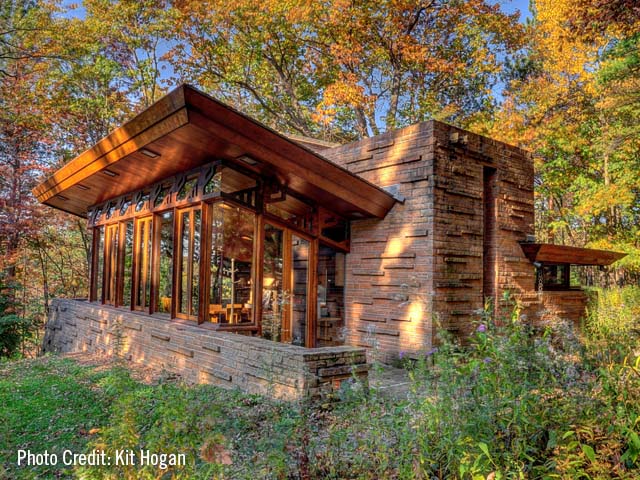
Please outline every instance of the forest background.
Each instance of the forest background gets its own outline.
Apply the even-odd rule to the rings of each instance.
[[[85,221],[38,204],[30,191],[39,181],[182,82],[190,83],[281,132],[345,142],[430,119],[444,121],[530,150],[535,158],[536,231],[540,241],[617,250],[628,254],[613,270],[585,272],[587,281],[602,286],[637,283],[640,276],[640,6],[635,0],[531,0],[528,15],[520,16],[511,3],[482,0],[329,0],[322,2],[311,0],[85,0],[76,4],[61,0],[3,0],[0,4],[0,357],[33,351],[51,296],[87,297],[89,245]]]

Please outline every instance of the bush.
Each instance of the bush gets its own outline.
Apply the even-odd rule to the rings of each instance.
[[[354,394],[332,414],[326,437],[317,439],[313,447],[316,460],[313,478],[459,478],[463,479],[536,478],[636,478],[640,472],[639,455],[640,399],[640,361],[629,357],[612,368],[604,369],[584,361],[589,354],[589,341],[579,338],[568,324],[556,324],[541,331],[522,323],[516,314],[494,323],[486,312],[479,319],[469,345],[463,347],[445,338],[437,349],[426,353],[417,363],[409,363],[414,389],[405,400],[395,401],[380,397],[374,390],[370,395]],[[608,345],[615,344],[604,334]]]

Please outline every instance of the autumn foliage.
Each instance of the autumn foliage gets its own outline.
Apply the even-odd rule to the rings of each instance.
[[[536,158],[537,230],[540,240],[625,251],[629,254],[611,274],[593,273],[591,280],[602,282],[636,282],[640,271],[640,99],[639,8],[634,0],[535,0],[526,23],[490,0],[383,0],[379,1],[245,0],[85,0],[74,4],[60,0],[6,0],[0,4],[0,268],[5,280],[20,287],[4,293],[29,305],[21,314],[41,318],[50,295],[86,295],[87,245],[84,222],[39,206],[29,191],[47,174],[93,144],[126,119],[150,105],[175,84],[189,82],[280,131],[336,141],[347,141],[433,118],[445,121],[530,149]]]

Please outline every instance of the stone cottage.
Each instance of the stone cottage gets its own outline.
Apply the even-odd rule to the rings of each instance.
[[[608,265],[621,256],[617,253],[534,243],[533,161],[525,151],[433,120],[344,145],[282,135],[187,85],[176,89],[53,174],[33,191],[40,202],[87,219],[93,240],[90,297],[84,301],[60,300],[54,302],[43,348],[47,351],[103,351],[176,370],[193,381],[218,383],[289,398],[327,394],[352,375],[366,375],[366,349],[389,361],[402,351],[413,355],[433,347],[437,327],[463,336],[469,333],[478,313],[488,301],[496,305],[507,290],[522,303],[532,322],[558,316],[577,321],[584,312],[585,294],[571,283],[571,265]]]

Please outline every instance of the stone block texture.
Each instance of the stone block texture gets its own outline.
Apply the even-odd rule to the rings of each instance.
[[[472,330],[487,297],[498,304],[508,289],[515,297],[528,295],[529,310],[537,312],[540,301],[529,296],[534,291],[535,271],[517,243],[534,234],[533,162],[528,153],[518,148],[435,121],[429,121],[324,151],[324,156],[375,184],[388,189],[400,200],[385,219],[354,221],[351,226],[351,251],[347,257],[346,292],[347,343],[364,347],[387,360],[396,359],[401,351],[413,356],[429,350],[437,343],[437,328],[443,328],[465,337]]]
[[[89,352],[107,355],[120,355],[127,360],[177,373],[188,382],[213,384],[225,387],[237,387],[246,392],[260,394],[287,400],[314,400],[331,399],[344,381],[356,376],[366,383],[368,372],[365,349],[344,346],[310,349],[232,333],[218,332],[200,327],[192,323],[173,321],[163,318],[76,300],[57,299],[52,301],[43,344],[43,352]]]

